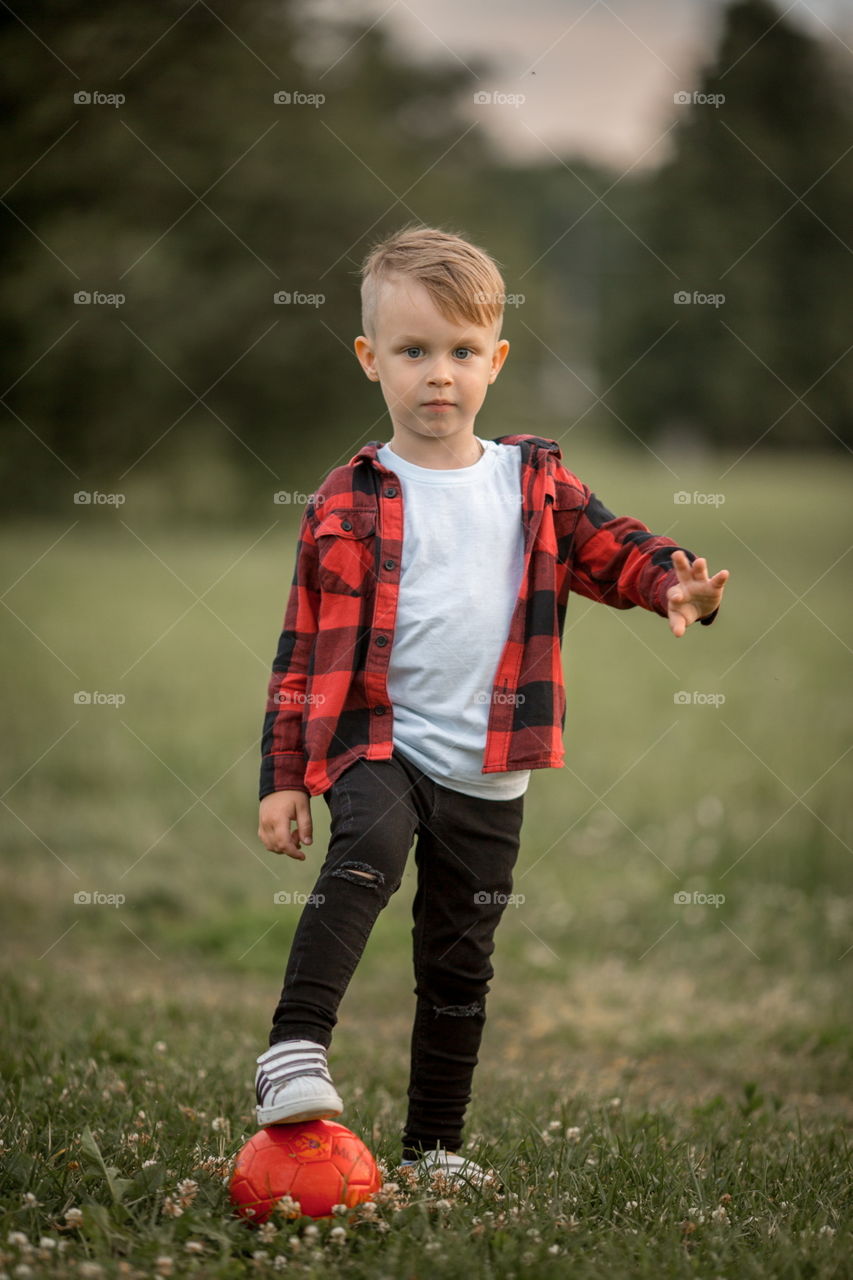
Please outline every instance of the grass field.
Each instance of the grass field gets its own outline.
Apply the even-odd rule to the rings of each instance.
[[[466,1130],[467,1150],[500,1170],[505,1191],[459,1196],[386,1187],[373,1218],[286,1222],[259,1234],[230,1219],[223,1179],[230,1158],[254,1130],[252,1081],[301,906],[274,904],[275,892],[310,893],[328,833],[325,804],[314,800],[315,842],[303,864],[269,855],[256,839],[258,738],[265,687],[293,566],[293,513],[272,506],[255,529],[200,531],[167,528],[124,509],[75,508],[65,523],[7,527],[1,551],[6,730],[2,738],[3,1181],[0,1271],[7,1276],[234,1276],[271,1271],[333,1277],[576,1276],[837,1277],[853,1275],[850,1206],[851,967],[853,963],[849,661],[851,573],[848,471],[836,460],[746,458],[721,479],[727,462],[682,463],[671,476],[651,459],[564,453],[567,461],[613,510],[636,515],[732,573],[719,620],[675,641],[663,619],[638,609],[621,613],[572,597],[564,646],[568,693],[567,768],[533,773],[515,887],[522,900],[501,923],[485,1038]],[[367,1140],[393,1180],[404,1113],[411,1011],[410,870],[376,927],[341,1009],[329,1063],[348,1108],[341,1120]],[[725,503],[673,503],[673,491],[724,494]]]

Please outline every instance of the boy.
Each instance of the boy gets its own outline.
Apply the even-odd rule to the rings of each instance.
[[[340,1003],[379,912],[399,886],[414,836],[418,877],[413,905],[416,993],[403,1163],[442,1169],[453,1178],[483,1172],[457,1154],[485,1019],[494,933],[510,892],[530,769],[562,766],[565,705],[560,646],[569,590],[622,609],[640,605],[667,618],[676,638],[694,621],[713,622],[729,572],[708,576],[706,562],[632,518],[617,518],[562,463],[558,444],[529,434],[482,439],[473,434],[476,416],[510,349],[500,335],[505,285],[490,255],[456,234],[411,225],[375,246],[362,266],[362,334],[353,345],[367,378],[380,383],[394,429],[388,444],[370,443],[324,479],[301,521],[296,565],[268,693],[262,745],[259,836],[267,849],[301,860],[312,836],[309,796],[322,794],[332,816],[328,853],[297,927],[267,1049],[257,1060],[258,1123],[264,1125],[336,1116],[344,1109],[328,1071],[327,1054]]]

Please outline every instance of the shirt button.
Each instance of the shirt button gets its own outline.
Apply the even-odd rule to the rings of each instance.
[[[346,531],[352,530],[353,526],[351,521],[345,519],[341,521],[341,528]]]
[[[384,568],[387,570],[392,570],[396,567],[396,563],[393,559],[389,559],[384,562]]]
[[[385,706],[381,705],[374,706],[374,714],[381,715],[385,714],[386,710]]]
[[[386,646],[388,644],[388,640],[386,636],[382,635],[377,637],[375,642],[377,646],[382,647]]]
[[[397,488],[393,486],[389,486],[384,492],[386,497],[392,498],[397,496]]]

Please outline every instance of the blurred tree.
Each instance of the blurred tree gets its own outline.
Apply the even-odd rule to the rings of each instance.
[[[645,440],[669,432],[740,449],[752,446],[838,448],[853,443],[853,336],[847,302],[853,288],[853,134],[849,80],[840,76],[821,45],[765,0],[737,0],[726,7],[714,64],[702,75],[696,100],[680,107],[671,160],[642,180],[619,187],[611,199],[643,243],[610,226],[611,269],[606,276],[598,349],[604,388],[616,383],[606,400]],[[725,297],[721,305],[693,301],[694,292]],[[673,297],[682,290],[692,301],[678,305]],[[721,94],[725,102],[713,106],[708,96]]]
[[[77,487],[122,489],[146,476],[176,508],[206,502],[200,489],[219,476],[206,501],[211,515],[246,513],[281,489],[305,489],[369,438],[387,438],[384,404],[358,368],[351,342],[361,328],[357,268],[372,240],[410,220],[452,225],[511,259],[519,235],[483,197],[480,182],[494,190],[498,161],[461,104],[475,77],[453,62],[408,65],[392,52],[380,27],[296,25],[292,4],[247,0],[236,16],[224,5],[146,5],[140,0],[120,0],[105,18],[81,3],[36,1],[23,24],[0,14],[0,44],[9,73],[3,93],[18,128],[3,161],[5,315],[2,352],[6,413],[1,475],[8,510],[63,508]],[[123,306],[74,305],[75,292],[125,294]],[[126,95],[119,107],[73,101],[80,91]],[[275,304],[278,294],[323,296],[322,304]],[[325,64],[307,59],[322,38]],[[292,95],[289,103],[274,102],[276,91]],[[299,95],[325,95],[319,106]]]
[[[0,47],[6,72],[0,100],[14,122],[0,161],[3,197],[2,446],[0,468],[5,512],[69,511],[75,489],[129,490],[175,515],[264,516],[276,490],[306,490],[368,439],[389,436],[385,404],[357,366],[351,340],[361,330],[357,267],[373,240],[409,221],[460,229],[498,257],[510,292],[526,299],[504,319],[513,354],[479,421],[480,431],[531,430],[561,435],[582,417],[630,441],[677,425],[724,445],[831,445],[850,438],[853,389],[845,302],[853,269],[847,238],[851,185],[849,92],[828,66],[823,49],[763,0],[729,4],[715,63],[700,80],[703,93],[726,93],[725,105],[681,107],[671,161],[639,180],[575,159],[512,166],[494,149],[469,107],[485,66],[405,60],[378,25],[320,20],[293,0],[248,0],[234,12],[221,0],[200,5],[119,0],[104,14],[76,0],[32,0],[24,23],[0,6]],[[727,295],[721,308],[672,303],[681,289]],[[74,304],[80,292],[125,295],[119,306]],[[322,304],[274,302],[279,293],[324,296]],[[121,106],[74,100],[79,95],[125,95]]]

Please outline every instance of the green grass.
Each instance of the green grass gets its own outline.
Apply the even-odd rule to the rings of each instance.
[[[252,1083],[300,907],[273,904],[275,891],[310,892],[329,832],[324,801],[314,800],[315,842],[304,864],[267,854],[256,838],[257,738],[266,682],[292,569],[293,523],[209,532],[169,529],[133,513],[77,508],[65,524],[9,527],[3,550],[5,712],[0,920],[3,935],[2,1274],[149,1277],[167,1256],[175,1274],[230,1277],[274,1269],[329,1276],[729,1276],[838,1277],[850,1274],[849,1160],[853,871],[849,790],[849,477],[838,462],[746,458],[721,480],[727,463],[679,463],[675,480],[650,458],[577,455],[564,445],[565,459],[614,511],[635,514],[733,574],[718,622],[674,640],[663,620],[640,610],[618,612],[572,597],[564,649],[568,691],[567,768],[533,773],[515,887],[525,900],[507,911],[498,936],[487,1027],[466,1128],[467,1150],[499,1168],[506,1190],[473,1197],[387,1192],[373,1224],[353,1218],[340,1244],[323,1222],[313,1240],[304,1223],[286,1223],[267,1241],[230,1218],[222,1169],[254,1129]],[[341,1008],[330,1061],[348,1108],[343,1118],[393,1172],[404,1114],[411,1012],[411,869],[377,925]],[[177,1219],[163,1209],[184,1178],[199,1182],[194,1200]],[[723,506],[672,504],[677,490],[725,493]],[[123,694],[122,706],[74,704],[78,689]],[[121,906],[74,903],[78,891],[125,895]],[[675,904],[674,893],[725,895],[720,906]],[[679,690],[725,696],[719,705],[674,702]],[[79,1228],[65,1225],[70,1208],[83,1210]]]

